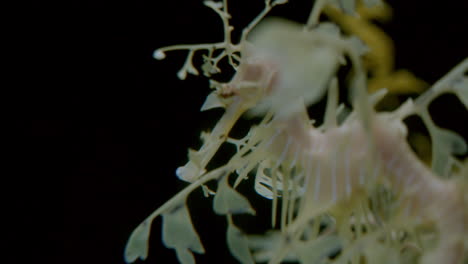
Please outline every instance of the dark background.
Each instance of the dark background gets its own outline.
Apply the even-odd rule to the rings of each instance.
[[[182,65],[186,54],[182,52],[169,52],[165,61],[155,61],[151,53],[158,47],[174,44],[212,42],[222,40],[222,28],[218,16],[197,0],[173,1],[71,1],[66,4],[36,4],[25,16],[31,18],[24,32],[17,33],[26,37],[24,56],[31,58],[18,61],[31,72],[17,80],[28,88],[18,88],[24,107],[18,107],[17,112],[25,113],[28,119],[16,119],[15,163],[15,178],[25,195],[13,199],[18,210],[24,212],[28,208],[26,217],[18,217],[18,223],[28,230],[40,231],[40,235],[30,232],[15,236],[14,243],[30,248],[29,254],[44,263],[123,263],[123,248],[130,233],[144,218],[184,186],[175,176],[175,169],[186,162],[187,147],[199,148],[198,136],[201,129],[209,129],[215,122],[218,112],[199,113],[199,109],[208,91],[206,78],[189,76],[186,81],[177,80],[176,73]],[[391,1],[394,11],[394,22],[383,26],[395,41],[397,56],[397,68],[407,68],[430,83],[440,78],[456,64],[468,55],[467,18],[468,5],[466,1]],[[201,202],[202,196],[198,190],[190,201],[195,224],[207,251],[207,255],[197,258],[200,263],[235,263],[229,255],[223,238],[225,219],[212,214],[210,201]],[[467,137],[466,113],[460,103],[452,97],[447,96],[435,102],[434,115],[437,122]],[[232,22],[237,29],[242,28],[262,10],[262,0],[243,0],[230,3]],[[160,241],[160,218],[155,223],[147,263],[177,263],[173,250],[166,250]],[[312,3],[291,0],[290,4],[278,7],[273,13],[304,23]],[[253,202],[259,214],[269,214],[269,203],[261,198]],[[247,231],[259,231],[264,222],[255,218],[246,218],[239,220],[252,222]],[[12,264],[25,257],[21,254],[10,254]],[[253,186],[247,186],[244,191],[253,192]]]

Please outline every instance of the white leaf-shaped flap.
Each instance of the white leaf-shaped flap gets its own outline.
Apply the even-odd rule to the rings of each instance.
[[[272,179],[269,176],[265,175],[264,171],[266,167],[267,160],[261,162],[257,171],[255,179],[255,189],[258,194],[268,199],[273,199],[273,193],[271,187],[272,183]]]
[[[176,170],[176,174],[179,179],[188,182],[192,182],[196,180],[203,172],[192,160],[189,160],[185,165],[177,168]]]
[[[219,10],[223,8],[223,3],[221,2],[217,2],[209,0],[205,1],[204,0],[203,4],[215,10]]]
[[[196,263],[193,255],[190,250],[189,250],[186,248],[176,249],[176,254],[178,259],[180,263],[185,264],[194,264]]]
[[[224,108],[225,106],[225,104],[220,100],[219,95],[215,92],[211,92],[207,97],[205,101],[200,110],[201,111],[203,111],[211,109],[220,107]]]
[[[166,247],[175,249],[180,263],[187,264],[195,263],[193,256],[191,251],[202,254],[205,252],[198,235],[195,230],[191,221],[187,207],[185,203],[177,206],[163,214],[163,218],[162,231],[163,229],[162,240]]]
[[[277,194],[279,198],[283,191],[283,185],[282,181],[283,177],[281,173],[277,171],[276,185],[274,186],[272,178],[273,175],[268,175],[264,173],[268,171],[272,173],[271,169],[273,166],[270,160],[263,160],[260,164],[257,170],[255,181],[255,189],[258,194],[268,199],[273,199],[274,193],[274,188],[276,188]],[[289,191],[292,187],[292,182],[289,182]]]
[[[146,259],[148,254],[148,242],[151,224],[146,220],[138,226],[132,233],[126,245],[125,250],[124,257],[126,262],[129,263],[135,262],[139,257],[142,261]]]
[[[231,253],[240,263],[247,264],[254,264],[251,254],[248,247],[248,240],[244,233],[239,229],[231,223],[229,223],[227,231],[227,241],[228,247]]]
[[[215,213],[222,215],[229,214],[237,214],[246,213],[255,214],[255,210],[251,206],[249,202],[246,198],[229,186],[227,181],[228,177],[225,176],[220,179],[218,183],[217,191],[213,202],[213,206]]]
[[[444,129],[439,129],[436,137],[445,143],[447,147],[447,150],[454,154],[461,155],[465,154],[467,150],[467,146],[466,143],[463,138],[459,135],[451,131]]]

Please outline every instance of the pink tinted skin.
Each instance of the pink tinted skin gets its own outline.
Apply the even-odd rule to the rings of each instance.
[[[377,151],[377,162],[371,173],[363,174],[369,158],[369,146],[368,137],[358,120],[347,122],[340,126],[322,132],[307,123],[306,114],[301,117],[297,115],[278,122],[278,129],[282,130],[270,148],[282,163],[285,153],[287,159],[295,163],[297,158],[308,180],[304,205],[301,209],[303,218],[308,218],[308,212],[316,210],[322,204],[327,204],[331,206],[349,197],[355,190],[363,188],[366,183],[375,181],[378,175],[384,175],[396,192],[400,195],[401,207],[399,216],[404,223],[410,220],[414,220],[418,223],[434,223],[438,231],[439,239],[435,249],[423,257],[421,263],[427,264],[444,263],[456,264],[463,262],[464,246],[463,236],[466,232],[468,219],[462,193],[453,182],[441,179],[432,173],[428,167],[419,160],[408,144],[404,134],[399,127],[403,125],[400,121],[374,118],[373,122],[372,133]]]
[[[439,242],[437,247],[429,255],[424,257],[422,263],[462,263],[463,259],[464,243],[463,238],[467,231],[468,225],[468,217],[466,213],[467,206],[464,201],[463,194],[454,182],[441,179],[432,173],[432,171],[419,160],[407,143],[405,138],[395,133],[384,124],[380,122],[376,122],[374,126],[374,131],[375,139],[381,160],[384,161],[389,179],[402,196],[404,206],[405,216],[419,218],[420,221],[428,220],[436,224],[439,235]]]

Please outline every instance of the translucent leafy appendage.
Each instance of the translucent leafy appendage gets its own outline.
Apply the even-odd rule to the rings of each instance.
[[[229,186],[227,181],[227,177],[223,177],[219,180],[217,192],[214,198],[213,204],[213,208],[216,213],[221,215],[234,214],[239,214],[244,213],[255,214],[255,212],[246,198]]]
[[[227,241],[228,248],[233,256],[242,263],[253,264],[254,262],[249,250],[247,237],[242,231],[233,224],[231,217],[232,214],[240,214],[244,213],[255,214],[255,212],[246,198],[229,186],[228,181],[228,177],[225,176],[218,180],[218,187],[213,203],[213,208],[215,213],[228,216]]]
[[[151,223],[145,221],[137,227],[132,233],[126,246],[124,256],[126,262],[129,263],[135,262],[139,258],[143,260],[147,259],[148,251],[148,239],[149,239]]]
[[[203,254],[204,253],[204,249],[199,237],[194,228],[190,218],[188,208],[184,203],[163,214],[163,235],[162,239],[166,247],[175,249],[180,263],[185,264],[193,264],[195,261],[192,252]]]
[[[429,131],[432,141],[432,168],[435,173],[440,176],[447,177],[451,175],[453,164],[458,162],[452,155],[462,155],[466,153],[468,149],[466,142],[460,135],[445,129],[439,128],[433,121],[429,113],[428,108],[431,102],[440,95],[446,93],[452,93],[456,95],[464,105],[468,108],[468,77],[465,75],[468,70],[468,58],[466,58],[427,91],[415,100],[415,104],[416,114],[420,115]]]
[[[464,77],[456,83],[454,85],[454,92],[465,106],[467,109],[468,107],[468,77]]]
[[[272,179],[273,175],[270,175],[274,172],[270,169],[273,167],[273,162],[269,160],[265,160],[260,163],[258,168],[256,172],[254,188],[258,194],[268,199],[274,199],[275,191],[277,194],[277,196],[282,196],[286,184],[288,186],[287,191],[291,191],[292,187],[294,183],[290,179],[287,184],[283,183],[284,177],[280,171],[276,171],[277,175],[275,181]],[[302,196],[304,190],[304,186],[299,186],[299,191]]]
[[[246,235],[238,228],[231,223],[229,223],[227,231],[227,241],[228,247],[232,255],[243,264],[253,264],[255,263],[252,257],[248,247],[248,240]]]
[[[433,137],[434,145],[433,162],[432,166],[435,172],[439,175],[447,176],[450,172],[451,166],[451,158],[453,154],[463,155],[467,151],[467,147],[466,143],[462,137],[455,133],[448,130],[434,127],[431,132],[431,136]]]

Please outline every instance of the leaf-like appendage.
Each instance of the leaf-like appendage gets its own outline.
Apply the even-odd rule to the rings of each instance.
[[[194,228],[190,218],[188,209],[185,203],[184,203],[163,214],[163,223],[162,228],[163,230],[162,239],[166,247],[175,249],[179,260],[183,264],[190,264],[195,263],[191,251],[202,254],[205,252],[199,237]]]
[[[254,264],[254,262],[248,247],[248,239],[242,231],[232,224],[229,224],[227,231],[227,241],[228,247],[232,255],[243,264]]]
[[[129,239],[125,248],[124,258],[127,263],[133,263],[139,258],[143,260],[147,259],[148,251],[148,242],[150,231],[151,224],[146,220],[138,226],[132,233]]]
[[[467,145],[463,138],[457,134],[451,131],[444,129],[439,128],[435,126],[431,127],[429,126],[430,133],[434,143],[433,149],[434,149],[432,166],[434,170],[438,175],[445,176],[448,171],[447,165],[448,167],[450,164],[450,158],[452,154],[463,155],[467,150]]]
[[[198,165],[199,164],[197,164],[191,160],[189,160],[185,165],[178,168],[177,167],[176,173],[177,177],[181,180],[188,182],[192,182],[194,181],[201,175],[202,171]],[[189,157],[190,155],[194,156],[189,150]]]
[[[211,92],[207,97],[203,105],[202,106],[200,111],[205,111],[210,109],[222,107],[222,108],[226,107],[225,105],[220,99],[218,94],[214,92]]]
[[[272,182],[272,181],[271,177],[267,176],[264,171],[265,169],[265,165],[263,164],[267,161],[262,161],[257,171],[257,173],[255,179],[255,189],[258,194],[268,199],[273,199]]]
[[[255,189],[258,194],[270,200],[274,198],[275,187],[277,194],[279,198],[283,192],[283,180],[282,182],[283,177],[280,172],[277,171],[277,177],[275,186],[273,183],[272,175],[268,175],[264,172],[269,171],[271,172],[270,168],[274,167],[273,166],[270,160],[265,160],[260,163],[255,178]],[[293,183],[289,181],[288,187],[289,185],[288,191],[292,190]]]
[[[176,254],[178,259],[180,263],[185,264],[196,264],[195,259],[191,251],[186,248],[179,248],[181,249],[176,249]]]
[[[332,235],[330,236],[326,236],[317,238],[307,242],[301,245],[298,245],[297,253],[301,263],[327,263],[329,256],[341,249],[342,244],[341,239],[337,236]]]
[[[454,85],[454,91],[459,99],[464,104],[467,109],[468,107],[468,77],[463,77],[461,80]]]
[[[251,206],[249,202],[246,198],[229,186],[227,181],[227,177],[222,177],[218,183],[218,188],[213,202],[213,206],[215,213],[222,215],[229,214],[237,214],[246,213],[255,214],[255,210]]]

